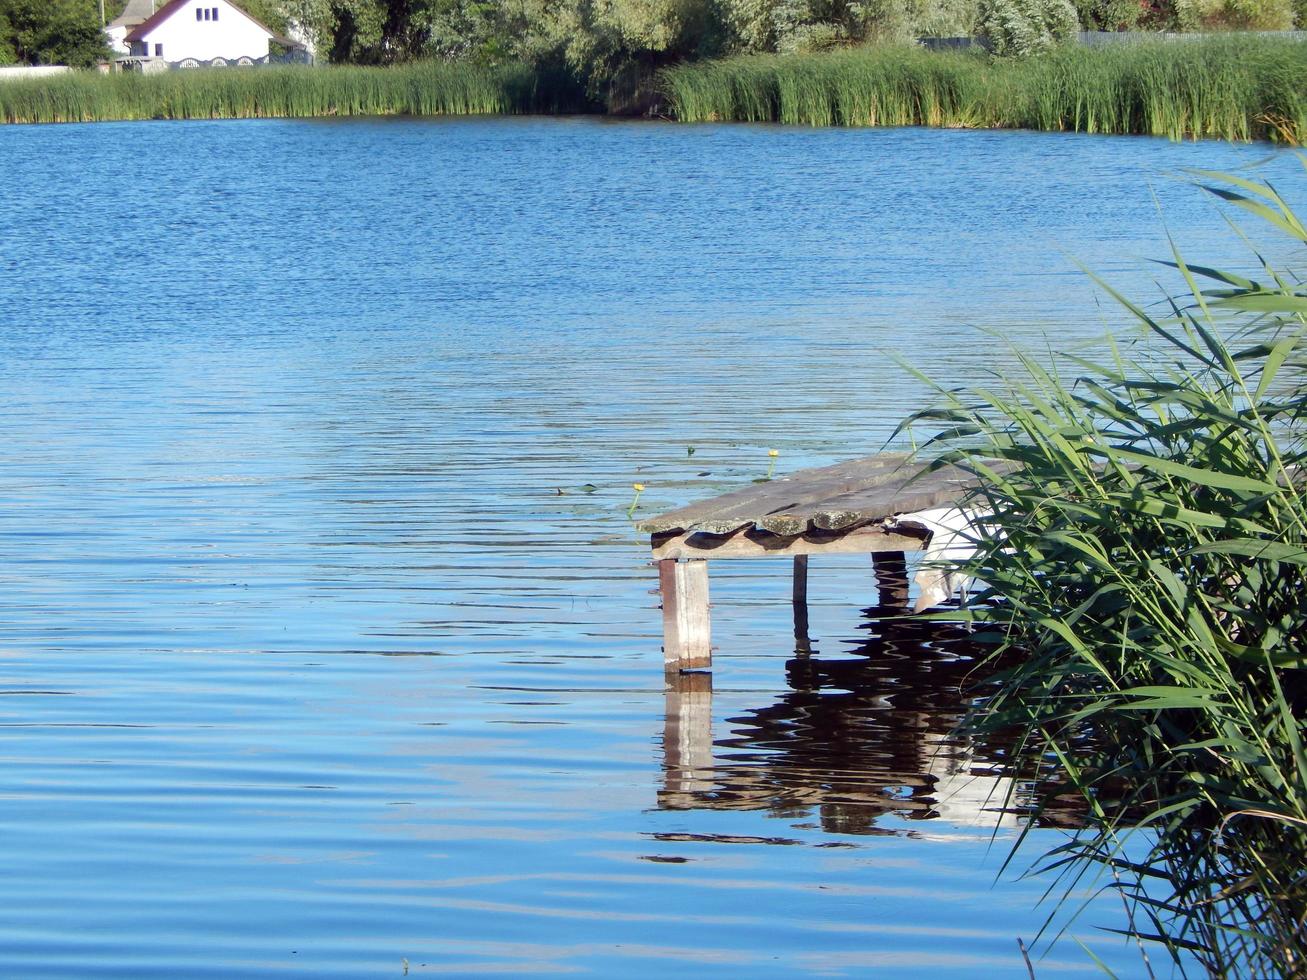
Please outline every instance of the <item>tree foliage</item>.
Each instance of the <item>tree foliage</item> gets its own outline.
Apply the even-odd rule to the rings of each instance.
[[[990,41],[996,54],[1002,56],[1028,56],[1042,53],[1070,37],[1078,28],[1077,12],[1069,0],[982,0],[979,17],[980,30]]]
[[[284,35],[287,27],[287,16],[284,4],[277,0],[237,0],[239,6],[251,16],[275,32]]]
[[[1181,30],[1191,31],[1204,30],[1287,30],[1294,24],[1294,8],[1291,0],[1175,0],[1176,19]]]
[[[101,29],[98,8],[94,0],[0,0],[0,62],[36,65],[64,64],[76,67],[87,67],[108,56],[107,41]]]
[[[738,54],[799,53],[924,36],[989,35],[998,54],[1029,55],[1045,50],[1078,28],[1116,31],[1138,27],[1194,30],[1283,28],[1307,20],[1307,0],[237,0],[250,14],[277,32],[313,40],[321,58],[337,63],[392,65],[424,59],[465,60],[490,68],[520,62],[550,75],[567,75],[594,100],[634,109],[652,91],[656,74],[672,64]],[[90,64],[107,54],[99,29],[97,0],[0,0],[0,62]],[[125,0],[104,0],[109,20],[121,12]]]
[[[1081,26],[1086,30],[1112,32],[1133,29],[1138,25],[1144,14],[1144,8],[1138,0],[1075,0],[1075,6]]]
[[[630,63],[666,64],[699,57],[735,54],[804,52],[845,45],[918,36],[966,36],[984,26],[1005,50],[1027,53],[1040,50],[1077,28],[1112,31],[1144,27],[1187,30],[1278,29],[1307,24],[1307,0],[245,0],[246,6],[272,26],[298,24],[308,31],[333,61],[386,64],[426,57],[471,58],[490,63],[512,60],[566,64],[588,76],[609,74]]]

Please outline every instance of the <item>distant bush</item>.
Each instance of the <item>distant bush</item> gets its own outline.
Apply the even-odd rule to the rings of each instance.
[[[1286,30],[1292,28],[1294,21],[1294,9],[1292,0],[1175,0],[1175,12],[1180,29],[1187,31],[1210,30]]]
[[[979,0],[908,0],[909,31],[913,37],[968,37],[975,33],[979,12]]]
[[[1045,52],[1073,35],[1079,26],[1076,10],[1068,0],[984,0],[980,9],[979,24],[981,33],[989,39],[996,55],[1025,57]]]
[[[1144,8],[1138,0],[1074,0],[1081,27],[1086,30],[1112,32],[1131,29],[1138,25],[1144,12]]]

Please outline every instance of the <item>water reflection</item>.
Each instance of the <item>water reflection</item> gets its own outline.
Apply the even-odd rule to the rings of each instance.
[[[988,670],[979,664],[986,651],[964,624],[879,618],[895,607],[877,606],[866,610],[865,634],[837,656],[821,657],[796,629],[797,655],[785,663],[788,692],[771,704],[725,720],[729,733],[713,740],[711,675],[691,673],[672,678],[665,698],[664,777],[657,804],[664,810],[756,810],[793,821],[817,817],[823,832],[864,835],[885,832],[877,825],[885,815],[914,820],[942,819],[958,826],[1014,828],[1031,819],[1034,802],[1029,785],[1005,771],[1002,739],[983,741],[954,733],[968,705],[983,694]],[[1053,799],[1035,818],[1040,825],[1067,825],[1077,820],[1069,801]]]

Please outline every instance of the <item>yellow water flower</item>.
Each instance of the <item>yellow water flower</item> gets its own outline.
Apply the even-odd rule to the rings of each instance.
[[[644,484],[640,483],[633,483],[634,496],[630,506],[627,512],[628,519],[632,517],[637,506],[641,494],[645,488]]]

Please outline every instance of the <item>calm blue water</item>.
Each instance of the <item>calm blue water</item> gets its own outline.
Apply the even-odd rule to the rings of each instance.
[[[1034,907],[1046,883],[998,874],[1015,832],[992,812],[992,749],[951,740],[971,651],[950,631],[881,632],[860,616],[876,597],[865,560],[813,561],[813,659],[794,657],[785,562],[714,566],[715,690],[664,691],[653,575],[625,513],[638,480],[645,515],[760,477],[776,447],[781,471],[875,451],[925,395],[894,358],[900,356],[955,384],[1011,363],[1003,344],[1086,347],[1116,318],[1077,271],[1076,259],[1146,298],[1167,245],[1151,193],[1193,258],[1244,263],[1204,195],[1166,175],[1184,166],[1230,167],[1264,159],[1268,148],[1022,133],[835,131],[521,119],[120,124],[0,129],[0,901],[0,976],[337,976],[557,972],[656,976],[687,968],[734,976],[852,975],[1026,976],[1016,937],[1031,943],[1048,909]],[[1122,926],[1118,905],[1094,904],[1073,931],[1124,976],[1142,972],[1136,954],[1094,925]],[[1067,940],[1035,964],[1041,975],[1094,972],[1088,956]],[[1283,156],[1262,168],[1302,201],[1303,170]],[[1059,837],[1036,830],[1030,857]]]

